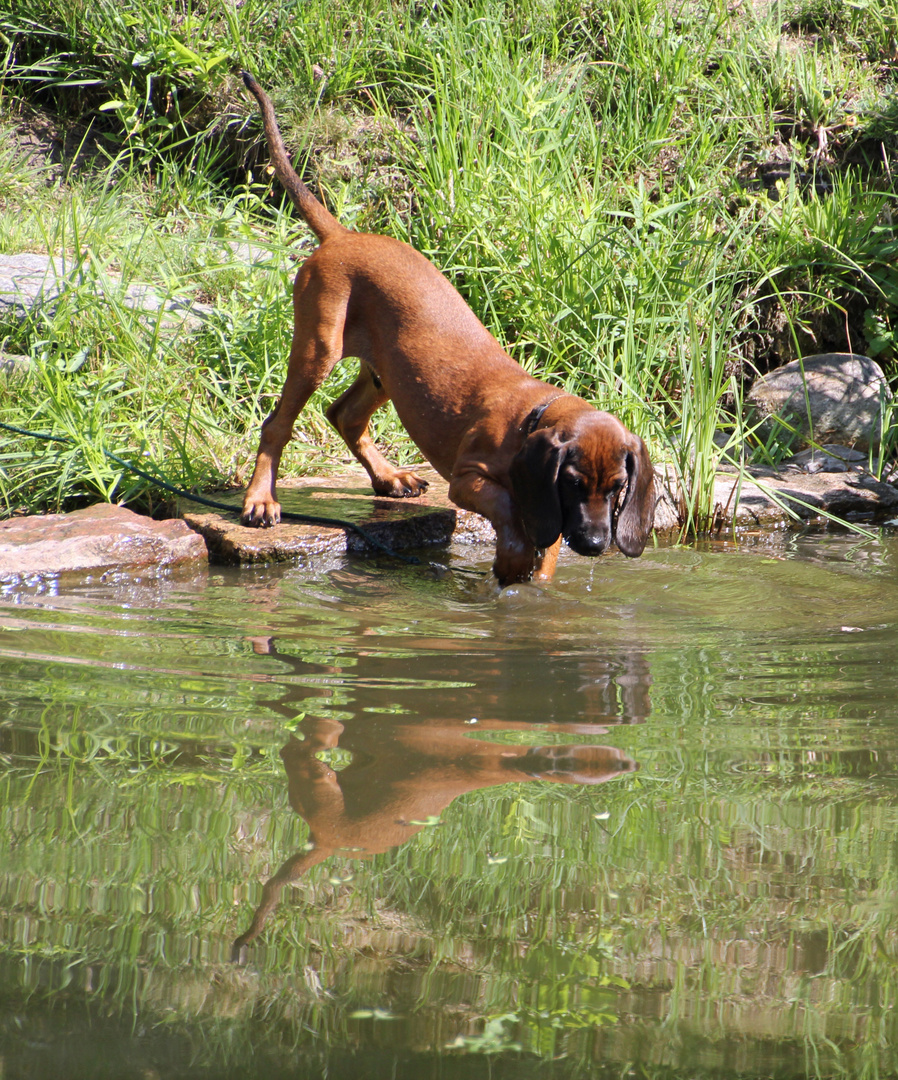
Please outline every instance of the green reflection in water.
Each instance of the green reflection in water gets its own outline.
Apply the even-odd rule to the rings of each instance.
[[[783,538],[766,544],[654,550],[633,564],[616,557],[563,563],[553,589],[517,588],[500,595],[470,580],[355,562],[315,575],[293,571],[211,573],[210,579],[8,590],[0,606],[0,1070],[5,1076],[266,1074],[303,1075],[480,1075],[488,1060],[494,1075],[694,1075],[887,1076],[895,1073],[896,859],[896,549],[894,544]],[[288,874],[242,965],[230,962],[233,940],[250,928],[266,884],[285,865]]]

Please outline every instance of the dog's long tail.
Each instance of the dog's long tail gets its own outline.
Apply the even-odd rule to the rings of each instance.
[[[334,233],[347,231],[315,196],[298,175],[291,164],[277,124],[273,106],[268,96],[250,73],[243,71],[242,78],[245,86],[256,99],[260,108],[267,143],[276,175],[309,226],[322,241]]]

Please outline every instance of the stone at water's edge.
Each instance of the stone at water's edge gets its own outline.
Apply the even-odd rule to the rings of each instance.
[[[493,529],[485,519],[455,507],[448,499],[448,485],[431,469],[419,469],[431,484],[427,492],[416,499],[392,499],[375,497],[364,474],[282,481],[277,488],[283,511],[348,521],[393,551],[466,540],[494,542]],[[287,519],[272,528],[247,527],[238,523],[243,492],[231,492],[214,498],[234,505],[234,514],[212,512],[184,497],[178,506],[185,521],[202,535],[214,561],[236,565],[301,560],[333,553],[377,551],[360,533],[334,525],[293,523]]]
[[[48,577],[70,572],[93,573],[109,571],[152,573],[185,563],[214,561],[236,565],[295,561],[300,563],[352,551],[372,551],[362,537],[341,527],[285,523],[266,530],[239,525],[241,491],[215,497],[233,504],[234,514],[212,512],[184,499],[182,520],[157,521],[106,503],[68,514],[16,518],[0,523],[0,582],[14,582],[31,577]],[[454,507],[448,500],[447,484],[429,470],[423,470],[432,484],[426,495],[412,501],[375,498],[362,474],[284,482],[278,489],[285,510],[352,521],[393,551],[451,542],[494,544],[495,536],[490,524],[480,516]],[[780,473],[755,468],[740,481],[736,473],[718,475],[714,497],[737,527],[780,527],[795,519],[773,500],[772,493],[805,521],[825,512],[841,517],[880,517],[898,515],[898,487],[876,481],[860,467],[850,464],[838,473]],[[674,486],[672,472],[657,471],[655,530],[665,532],[677,527],[675,504],[665,486]]]
[[[431,483],[426,494],[417,499],[398,500],[375,497],[362,470],[336,477],[286,480],[277,487],[284,511],[350,519],[395,551],[448,542],[495,544],[493,527],[479,515],[456,508],[448,498],[448,484],[428,467],[417,470]],[[781,527],[797,519],[806,521],[827,513],[840,517],[882,518],[898,514],[898,487],[874,480],[861,466],[839,460],[840,473],[779,473],[763,468],[750,468],[740,482],[736,472],[720,471],[715,484],[715,498],[736,528]],[[212,513],[184,499],[180,507],[186,521],[204,535],[213,560],[237,565],[307,559],[350,551],[371,551],[362,538],[340,528],[284,522],[272,528],[260,529],[239,525],[242,491],[217,497],[234,505],[234,515]],[[673,470],[659,466],[656,472],[656,504],[654,529],[661,534],[678,528]]]
[[[782,473],[759,467],[749,467],[741,481],[735,469],[721,472],[715,481],[715,500],[723,507],[728,507],[727,520],[731,520],[737,529],[749,526],[781,526],[829,515],[845,520],[860,519],[881,520],[898,512],[898,488],[891,484],[878,481],[862,468],[840,462],[840,471],[808,473],[794,472]]]
[[[157,521],[115,505],[98,504],[69,514],[44,515],[14,518],[0,523],[0,581],[14,581],[34,576],[47,577],[71,572],[96,573],[111,570],[141,571],[166,569],[191,562],[204,563],[208,560],[206,545],[201,538],[180,519]]]
[[[816,444],[835,443],[863,450],[880,443],[883,424],[883,406],[892,396],[882,370],[876,362],[865,356],[848,353],[829,353],[808,357],[775,370],[757,379],[746,398],[747,412],[763,422],[759,434],[764,439],[772,430],[778,416],[796,429],[798,442],[804,447],[811,438]]]

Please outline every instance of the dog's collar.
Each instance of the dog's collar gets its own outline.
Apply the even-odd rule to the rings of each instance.
[[[535,408],[529,413],[523,422],[520,429],[526,439],[535,432],[540,421],[543,415],[550,405],[562,397],[567,396],[563,391]]]

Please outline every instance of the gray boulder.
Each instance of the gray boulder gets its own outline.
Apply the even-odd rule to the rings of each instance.
[[[114,275],[98,275],[86,271],[84,266],[68,258],[26,253],[9,255],[0,254],[0,316],[22,319],[32,310],[42,306],[52,309],[67,289],[86,287],[92,296],[99,296],[138,312],[153,328],[158,323],[161,329],[190,331],[198,329],[213,310],[210,306],[185,298],[159,295],[152,286],[138,283],[125,284]]]
[[[31,367],[31,359],[26,355],[7,353],[0,349],[0,376],[21,376],[29,372]]]
[[[834,443],[864,451],[880,443],[882,435],[884,405],[892,396],[881,368],[871,358],[851,353],[829,353],[812,356],[789,364],[757,379],[745,400],[750,422],[763,421],[758,434],[764,439],[772,432],[777,416],[796,429],[798,445]],[[779,428],[785,437],[787,430]]]

